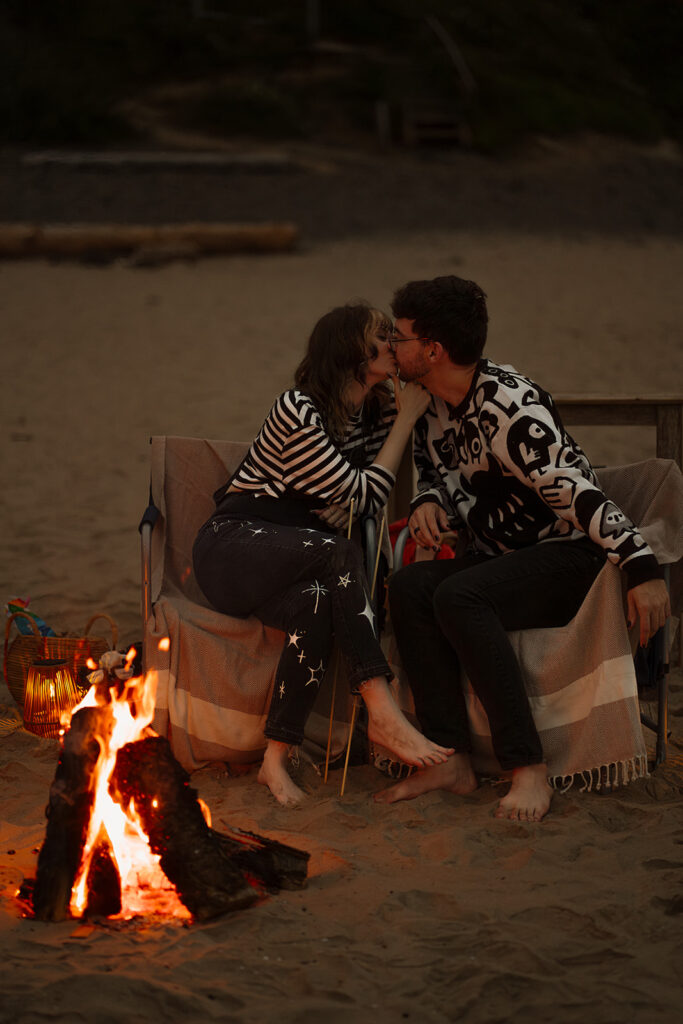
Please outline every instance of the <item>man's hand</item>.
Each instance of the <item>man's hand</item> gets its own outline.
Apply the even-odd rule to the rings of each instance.
[[[630,629],[639,618],[640,624],[640,645],[644,647],[649,639],[663,626],[671,613],[669,597],[666,585],[663,580],[654,579],[643,583],[627,590],[628,622]]]
[[[417,507],[410,517],[408,524],[410,534],[418,546],[427,549],[439,548],[441,544],[441,533],[448,528],[448,517],[442,506],[435,502],[427,501]]]
[[[343,506],[336,504],[332,504],[315,511],[319,518],[328,525],[335,529],[348,526],[349,513],[349,509]]]

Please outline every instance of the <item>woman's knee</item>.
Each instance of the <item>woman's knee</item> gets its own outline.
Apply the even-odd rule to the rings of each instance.
[[[335,537],[333,545],[329,545],[329,550],[335,572],[342,576],[347,572],[364,572],[365,568],[361,549],[356,542],[344,537]]]

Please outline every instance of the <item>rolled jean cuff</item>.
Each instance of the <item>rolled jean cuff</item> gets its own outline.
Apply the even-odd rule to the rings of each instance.
[[[510,758],[498,758],[499,765],[503,771],[512,771],[526,767],[530,767],[546,763],[543,755],[539,756],[529,756],[529,758],[518,759]]]
[[[292,746],[300,746],[303,742],[304,737],[302,733],[278,726],[270,727],[266,725],[264,732],[266,739],[272,740]]]
[[[351,694],[363,696],[360,692],[360,686],[367,680],[378,677],[385,677],[389,683],[393,678],[393,673],[387,661],[382,661],[369,666],[366,665],[354,670],[350,669],[347,663],[348,679]]]

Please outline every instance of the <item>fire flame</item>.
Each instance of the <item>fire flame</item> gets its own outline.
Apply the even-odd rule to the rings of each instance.
[[[117,917],[127,919],[136,915],[154,913],[186,918],[191,916],[162,870],[159,856],[152,853],[133,803],[124,808],[114,801],[108,792],[118,750],[126,744],[138,741],[150,733],[150,724],[154,714],[157,678],[153,671],[145,675],[118,682],[109,688],[114,726],[110,737],[99,736],[100,752],[95,768],[94,783],[94,800],[82,862],[73,888],[70,908],[73,916],[81,916],[87,904],[87,880],[94,852],[105,833],[111,847],[111,854],[120,875],[122,909]],[[68,727],[72,715],[82,708],[103,704],[102,691],[95,684],[63,724]],[[128,662],[136,655],[134,650]]]

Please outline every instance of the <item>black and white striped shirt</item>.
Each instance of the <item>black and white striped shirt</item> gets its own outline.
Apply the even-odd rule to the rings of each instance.
[[[277,398],[242,464],[231,483],[239,492],[280,497],[297,492],[319,500],[321,504],[338,504],[347,508],[354,498],[356,513],[374,513],[385,505],[395,480],[394,474],[384,467],[371,464],[381,448],[395,419],[396,409],[393,400],[383,406],[378,419],[369,428],[360,413],[353,419],[348,433],[341,443],[335,444],[325,429],[321,416],[309,396],[297,389],[290,389]]]

